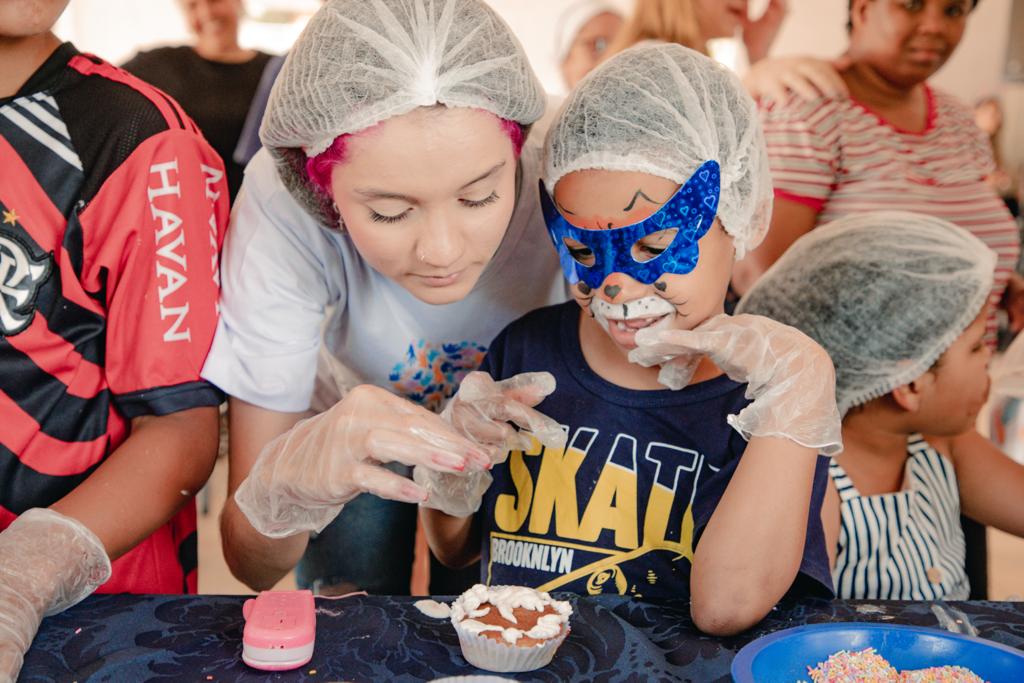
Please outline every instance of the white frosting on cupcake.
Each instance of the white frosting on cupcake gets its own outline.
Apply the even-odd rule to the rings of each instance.
[[[552,599],[548,593],[521,586],[488,586],[477,584],[464,593],[451,605],[451,620],[470,633],[477,634],[487,631],[499,631],[504,641],[514,645],[523,636],[537,640],[554,638],[561,633],[572,612],[569,602]],[[555,612],[540,616],[535,626],[527,631],[511,627],[506,628],[477,621],[476,618],[486,614],[491,610],[484,603],[494,606],[505,619],[513,623],[518,623],[512,610],[522,608],[541,612],[549,605]]]

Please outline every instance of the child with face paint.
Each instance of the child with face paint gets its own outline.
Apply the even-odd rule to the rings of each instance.
[[[567,430],[567,447],[558,450],[534,440],[492,470],[493,484],[476,488],[447,484],[456,477],[423,473],[432,491],[426,514],[428,539],[441,560],[459,566],[482,554],[482,581],[593,594],[610,592],[641,597],[690,597],[695,624],[710,634],[731,634],[757,623],[784,594],[832,594],[819,514],[826,477],[826,460],[817,455],[841,449],[832,365],[823,349],[798,331],[756,316],[726,317],[722,308],[734,258],[761,240],[770,214],[771,188],[755,105],[732,74],[701,54],[677,45],[647,43],[622,52],[590,74],[570,96],[547,137],[542,203],[548,228],[576,301],[535,311],[509,326],[492,344],[483,367],[496,381],[525,372],[549,371],[557,386],[536,408]]]

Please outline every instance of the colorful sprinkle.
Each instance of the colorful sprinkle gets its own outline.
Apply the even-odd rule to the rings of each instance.
[[[897,683],[899,680],[897,671],[882,657],[875,652],[872,647],[856,652],[842,650],[832,655],[824,662],[819,663],[816,667],[808,667],[808,673],[813,683]]]
[[[885,659],[876,653],[872,647],[856,652],[851,652],[844,650],[835,653],[815,667],[808,667],[808,673],[813,683],[987,683],[968,669],[960,666],[945,666],[899,672]]]

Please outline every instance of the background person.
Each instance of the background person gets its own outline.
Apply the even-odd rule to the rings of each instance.
[[[996,256],[976,237],[946,221],[910,212],[870,212],[848,215],[801,238],[740,302],[739,312],[766,316],[801,330],[826,348],[835,363],[837,401],[843,417],[843,452],[832,457],[822,516],[838,597],[845,599],[916,600],[966,600],[971,592],[960,514],[1019,536],[1024,534],[1024,469],[976,431],[977,416],[988,398],[990,347],[983,341]]]
[[[241,184],[244,164],[236,161],[234,155],[252,101],[271,56],[263,52],[242,47],[238,42],[239,24],[244,13],[243,0],[178,0],[187,24],[195,39],[194,45],[163,47],[138,53],[123,65],[124,69],[161,89],[179,101],[223,160],[227,169],[230,197],[233,202]]]
[[[564,9],[556,21],[556,43],[554,53],[567,89],[572,90],[582,77],[594,68],[604,58],[609,46],[623,26],[624,18],[613,4],[599,0],[578,0]]]
[[[707,41],[718,38],[740,37],[747,51],[749,63],[753,64],[767,56],[787,13],[787,0],[769,0],[766,10],[757,20],[751,21],[748,16],[748,0],[636,0],[632,16],[626,22],[608,50],[608,55],[612,55],[646,39],[677,43],[708,55]]]
[[[926,0],[911,3],[853,0],[850,12],[849,66],[840,73],[849,90],[850,97],[791,98],[766,104],[762,112],[776,196],[771,228],[764,242],[737,266],[733,286],[741,295],[796,239],[820,224],[852,213],[888,209],[919,212],[946,219],[972,232],[999,255],[992,295],[989,337],[994,343],[997,324],[995,313],[1001,303],[1010,316],[1011,329],[1019,329],[1024,323],[1018,302],[1024,294],[1024,282],[1015,272],[1020,246],[1019,232],[1011,216],[986,181],[994,165],[988,138],[974,125],[971,112],[953,97],[930,87],[926,82],[952,54],[961,38],[974,2],[970,0]]]

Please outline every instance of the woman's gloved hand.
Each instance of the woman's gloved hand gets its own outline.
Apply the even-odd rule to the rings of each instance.
[[[44,616],[56,614],[84,599],[110,577],[111,565],[102,543],[92,532],[78,521],[49,509],[35,508],[24,512],[0,534],[0,682],[15,681],[24,657]]]
[[[761,316],[745,314],[735,316],[717,315],[692,330],[639,330],[635,336],[638,347],[630,352],[629,360],[644,366],[662,365],[658,381],[677,391],[688,384],[701,358],[706,355],[734,381],[747,383],[746,397],[754,401],[736,415],[729,415],[728,423],[747,439],[756,436],[782,437],[829,455],[841,452],[841,422],[835,398],[835,371],[830,358],[821,346],[798,330]]]
[[[249,474],[235,493],[235,501],[256,530],[268,537],[283,537],[306,531],[320,531],[338,515],[344,504],[365,492],[387,499],[416,503],[427,499],[427,491],[412,481],[381,466],[393,462],[450,472],[481,470],[490,466],[490,459],[485,451],[457,432],[447,421],[423,408],[373,385],[359,385],[326,412],[303,421],[265,446]]]
[[[461,435],[477,444],[489,454],[491,465],[503,461],[510,449],[528,449],[533,441],[529,436],[514,429],[509,422],[529,432],[546,446],[563,449],[566,439],[565,432],[558,423],[532,408],[555,390],[555,378],[548,372],[526,372],[497,383],[485,372],[472,372],[464,378],[457,393],[446,406],[440,416]],[[484,493],[493,479],[489,472],[476,470],[459,473],[447,473],[418,466],[414,471],[414,480],[429,492],[429,497],[421,505],[459,517],[469,516],[478,510]]]

